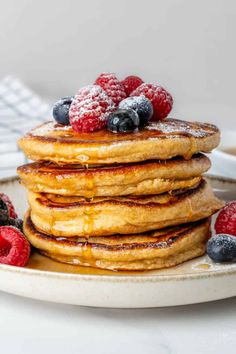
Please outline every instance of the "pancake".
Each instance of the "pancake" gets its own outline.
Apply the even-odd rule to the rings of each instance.
[[[89,240],[81,237],[69,238],[55,238],[42,233],[36,230],[30,218],[30,211],[25,215],[24,226],[24,232],[30,243],[42,253],[55,260],[65,263],[80,265],[113,270],[147,270],[156,269],[174,266],[196,257],[203,255],[205,252],[205,246],[210,234],[210,220],[206,219],[190,224],[154,231],[148,233],[122,236],[118,235],[106,237],[90,237]]]
[[[204,179],[194,188],[182,191],[151,196],[109,197],[97,197],[90,201],[80,197],[66,197],[50,194],[36,193],[29,191],[28,196],[28,200],[31,210],[31,217],[33,222],[37,229],[49,235],[69,237],[78,235],[87,237],[92,236],[100,236],[116,234],[116,233],[123,234],[138,233],[202,219],[210,216],[222,207],[224,204],[215,197],[209,184]]]
[[[200,181],[202,173],[206,172],[210,167],[210,160],[202,154],[198,154],[193,156],[189,161],[182,158],[174,158],[170,160],[156,160],[131,164],[107,166],[94,166],[85,168],[80,165],[71,165],[59,166],[52,163],[43,162],[41,163],[32,163],[21,166],[17,170],[23,184],[32,191],[38,193],[46,193],[59,194],[65,196],[82,196],[88,198],[103,196],[143,195],[154,194],[158,194],[174,190],[192,187]]]
[[[24,137],[19,140],[19,145],[29,159],[37,161],[49,161],[62,164],[80,164],[85,165],[102,164],[129,163],[155,159],[165,160],[177,156],[182,156],[186,159],[190,159],[192,155],[198,152],[209,152],[219,144],[220,137],[220,133],[217,127],[211,124],[199,123],[192,123],[174,119],[165,119],[167,120],[156,122],[149,122],[147,126],[139,131],[130,133],[121,133],[115,134],[106,130],[97,131],[92,133],[75,133],[70,126],[63,126],[53,122],[47,122],[34,129]]]

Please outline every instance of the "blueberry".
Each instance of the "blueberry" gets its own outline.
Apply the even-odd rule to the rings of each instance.
[[[118,109],[118,110],[114,112],[109,116],[108,123],[108,130],[109,130],[115,133],[120,132],[131,132],[138,128],[139,124],[139,117],[136,111],[135,111],[131,109]]]
[[[23,220],[19,218],[13,219],[14,218],[10,218],[9,223],[9,225],[15,226],[17,228],[21,231],[23,231]]]
[[[8,208],[5,202],[0,198],[0,226],[7,225],[9,221],[9,215]]]
[[[62,98],[55,103],[53,107],[53,116],[56,121],[60,124],[65,125],[70,125],[69,118],[69,112],[70,106],[74,97],[70,96],[72,97],[66,97]]]
[[[2,210],[0,210],[0,226],[8,225],[9,222],[9,218],[8,213],[7,213]]]
[[[3,211],[7,213],[8,215],[8,209],[7,205],[1,197],[0,198],[0,211]]]
[[[0,226],[4,226],[9,225],[14,226],[22,231],[23,227],[23,223],[22,219],[18,218],[14,219],[14,218],[9,217],[9,213],[8,208],[5,202],[0,198]]]
[[[146,97],[142,96],[135,96],[133,97],[129,97],[125,99],[120,102],[119,107],[121,109],[132,109],[136,111],[140,119],[140,126],[144,126],[151,118],[153,114],[153,107],[151,102]]]
[[[216,262],[235,262],[236,260],[236,237],[226,234],[219,234],[215,236],[211,238],[210,238],[207,244],[207,253],[210,258]]]

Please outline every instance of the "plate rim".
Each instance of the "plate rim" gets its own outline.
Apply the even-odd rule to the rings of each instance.
[[[78,274],[62,272],[57,272],[44,270],[40,270],[22,267],[10,266],[11,265],[0,264],[0,271],[6,272],[22,274],[28,276],[48,277],[50,278],[67,280],[94,281],[99,281],[120,282],[135,282],[133,283],[149,282],[170,281],[193,280],[205,278],[223,276],[232,275],[236,274],[236,266],[231,268],[226,269],[217,269],[213,271],[207,270],[197,273],[175,274],[168,275],[162,274],[150,274],[136,275],[116,274],[117,275],[109,274]],[[209,174],[204,175],[211,180],[217,180],[224,183],[225,182],[229,183],[236,184],[236,179],[220,176]],[[18,175],[10,177],[2,178],[0,180],[0,185],[17,181],[19,181]]]
[[[147,275],[149,274],[139,275],[126,275],[118,274],[114,275],[102,274],[79,274],[60,272],[56,272],[44,270],[40,270],[22,267],[13,266],[2,264],[0,264],[0,272],[12,273],[16,273],[31,276],[44,277],[56,279],[70,280],[91,281],[128,282],[140,283],[143,282],[151,282],[174,281],[190,280],[205,279],[211,277],[227,276],[236,274],[236,264],[234,268],[225,270],[226,269],[219,269],[212,271],[207,270],[203,272],[199,273],[174,274],[170,275],[161,274]]]

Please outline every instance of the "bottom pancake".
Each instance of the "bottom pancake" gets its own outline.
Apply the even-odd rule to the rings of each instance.
[[[30,243],[45,255],[57,261],[75,265],[88,266],[105,269],[114,270],[150,270],[164,268],[174,266],[204,254],[205,252],[205,246],[210,234],[210,219],[205,219],[192,223],[175,227],[171,227],[160,230],[140,234],[126,235],[116,235],[104,237],[91,237],[88,239],[81,237],[66,238],[62,237],[54,237],[38,232],[32,223],[29,210],[25,217],[24,224],[24,232]]]

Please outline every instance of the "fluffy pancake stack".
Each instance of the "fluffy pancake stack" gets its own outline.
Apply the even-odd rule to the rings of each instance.
[[[28,189],[29,210],[25,216],[24,231],[31,244],[47,256],[62,262],[115,270],[146,270],[172,266],[201,255],[205,253],[205,245],[209,235],[210,216],[222,207],[222,202],[215,197],[208,183],[201,177],[210,167],[210,160],[200,152],[209,152],[219,144],[219,131],[215,126],[201,123],[190,123],[173,119],[167,119],[162,122],[151,122],[143,129],[134,133],[116,134],[103,130],[91,133],[76,133],[68,126],[62,126],[52,122],[46,123],[36,128],[20,140],[19,144],[29,158],[37,161],[17,168],[22,182]]]

